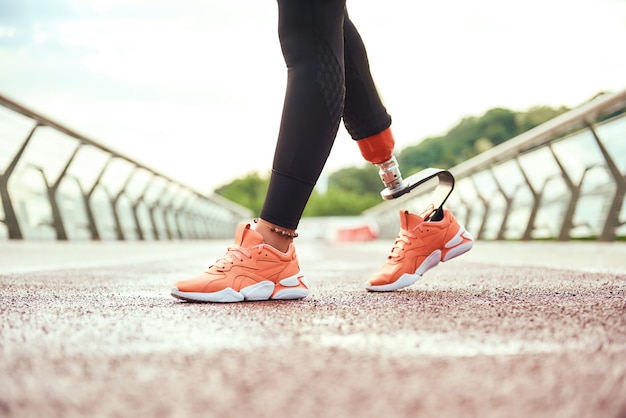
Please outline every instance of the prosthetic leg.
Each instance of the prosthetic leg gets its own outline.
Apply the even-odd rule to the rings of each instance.
[[[360,150],[365,160],[379,167],[379,175],[385,187],[380,193],[383,200],[390,200],[398,198],[432,179],[437,178],[439,182],[432,195],[430,204],[432,204],[434,209],[440,209],[451,193],[454,187],[454,178],[449,171],[435,168],[428,168],[403,179],[396,159],[393,155],[395,144],[391,129],[388,128],[380,133],[357,141]]]

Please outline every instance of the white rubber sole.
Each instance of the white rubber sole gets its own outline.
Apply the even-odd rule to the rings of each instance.
[[[442,258],[442,251],[438,249],[434,251],[419,265],[414,273],[404,273],[399,279],[392,283],[384,285],[373,285],[367,282],[365,287],[368,291],[383,292],[395,291],[412,285],[417,282],[424,273],[437,266],[440,262],[444,262],[463,254],[468,251],[473,247],[474,240],[471,234],[462,226],[458,233],[448,242],[444,248],[449,248],[450,244],[458,245],[450,249]],[[470,240],[462,244],[456,244],[462,242],[462,237]]]
[[[200,292],[184,292],[175,287],[171,291],[171,296],[185,301],[200,302],[227,303],[249,301],[280,300],[289,300],[302,299],[308,296],[310,292],[307,288],[299,287],[301,282],[306,286],[302,273],[295,274],[278,282],[284,287],[273,296],[275,285],[272,281],[263,281],[242,289],[238,292],[229,287],[217,292],[210,293]]]

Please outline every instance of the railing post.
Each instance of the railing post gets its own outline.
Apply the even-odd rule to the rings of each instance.
[[[498,240],[504,240],[510,214],[512,208],[512,204],[514,200],[514,197],[519,187],[517,185],[512,196],[508,196],[505,191],[501,183],[493,170],[493,168],[489,168],[488,170],[492,177],[498,189],[505,200],[506,205],[505,210],[501,224],[496,238]]]
[[[57,192],[61,182],[65,176],[71,164],[75,158],[82,145],[80,142],[70,157],[54,183],[50,184],[49,183],[43,169],[39,167],[34,167],[41,172],[47,190],[47,194],[51,209],[52,215],[52,225],[55,231],[57,240],[67,240],[68,238],[64,223],[58,203],[57,198]]]
[[[116,235],[118,240],[125,240],[125,235],[121,223],[118,212],[118,203],[120,198],[126,193],[126,189],[131,181],[133,176],[139,168],[138,166],[134,166],[120,189],[117,194],[110,199],[113,212],[114,216],[115,226]]]
[[[570,233],[573,227],[573,219],[580,196],[581,192],[582,178],[579,185],[576,185],[568,174],[564,166],[558,157],[551,143],[547,145],[551,153],[561,172],[561,176],[570,193],[570,197],[565,214],[562,221],[560,230],[556,240],[561,241],[566,241],[570,239]]]
[[[28,144],[32,138],[35,132],[40,125],[36,124],[32,129],[26,138],[4,173],[0,174],[0,197],[2,201],[5,217],[3,221],[6,225],[8,230],[9,239],[23,239],[23,237],[16,214],[13,207],[10,195],[8,191],[8,182],[25,150]]]
[[[160,205],[161,200],[165,193],[165,187],[169,181],[165,178],[166,182],[162,189],[160,196],[151,203],[148,208],[151,222],[153,229],[153,233],[155,240],[159,240],[163,238],[159,233],[155,216],[155,212]],[[165,224],[167,222],[163,219]]]
[[[467,225],[468,225],[472,217],[472,211],[473,211],[472,207],[464,198],[464,197],[459,194],[458,200],[460,201],[465,210],[464,213],[464,219],[459,216],[459,220],[463,219],[461,220],[462,224]]]
[[[484,210],[479,229],[476,234],[476,239],[482,239],[484,234],[484,230],[486,225],[489,214],[490,208],[490,200],[483,196],[473,176],[470,175],[469,178],[473,186],[476,191],[478,198],[481,202],[483,206]]]
[[[121,225],[117,211],[115,205],[115,198],[112,194],[107,187],[104,187],[105,193],[106,193],[108,202],[110,206],[113,218],[114,224],[113,228],[115,233],[116,238],[118,241],[122,241],[125,239],[124,234],[122,230]]]
[[[40,167],[32,165],[28,165],[38,171],[41,175],[43,179],[46,190],[46,194],[51,211],[52,219],[50,225],[55,231],[55,235],[57,240],[67,240],[67,236],[65,230],[58,206],[56,202],[55,195],[53,187],[48,181],[47,177],[44,170]]]
[[[91,205],[91,200],[92,196],[104,175],[109,166],[113,160],[113,155],[109,155],[109,158],[103,166],[92,186],[87,193],[83,195],[83,200],[85,204],[86,212],[88,218],[89,224],[89,228],[92,240],[100,240],[101,238],[97,226]]]
[[[176,196],[171,190],[169,190],[170,194],[169,199],[164,204],[161,200],[165,197],[164,193],[159,200],[159,203],[162,209],[164,222],[168,239],[169,240],[174,240],[174,235],[172,229],[168,221],[168,217],[173,207],[173,203]]]
[[[189,234],[185,231],[181,222],[181,217],[185,216],[186,219],[187,211],[186,213],[187,206],[191,200],[191,198],[187,196],[182,198],[180,203],[177,206],[174,211],[174,218],[178,233],[180,239],[184,239],[188,237]],[[187,226],[188,228],[188,223]]]
[[[141,227],[141,223],[139,219],[138,209],[140,204],[145,201],[145,197],[148,191],[156,177],[153,173],[151,177],[145,184],[144,188],[140,194],[131,205],[132,210],[136,226],[136,230],[138,235],[138,239],[142,241],[145,240],[145,235]]]
[[[615,241],[617,228],[621,226],[622,222],[619,217],[626,193],[626,177],[623,175],[599,137],[592,123],[587,120],[585,122],[588,128],[591,132],[604,158],[609,172],[613,178],[616,188],[614,196],[608,211],[602,232],[599,238],[600,241]]]
[[[535,190],[528,176],[522,166],[520,162],[518,157],[514,157],[513,159],[517,165],[524,179],[527,186],[533,197],[533,203],[528,221],[524,232],[521,238],[523,240],[531,240],[534,229],[535,221],[538,211],[540,203],[541,198],[541,194]]]

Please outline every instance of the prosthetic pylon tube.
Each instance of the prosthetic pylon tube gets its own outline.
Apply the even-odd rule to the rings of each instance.
[[[392,156],[390,159],[382,163],[376,164],[379,168],[379,175],[382,181],[385,186],[385,190],[394,190],[401,186],[403,182],[402,176],[396,158]]]
[[[385,200],[395,199],[436,177],[439,182],[434,191],[430,202],[436,210],[441,208],[453,190],[454,184],[454,178],[450,172],[442,169],[432,168],[425,169],[403,180],[397,160],[393,155],[395,141],[390,128],[386,128],[383,132],[356,141],[365,160],[379,167],[379,175],[385,187],[380,196]]]
[[[392,155],[395,145],[395,141],[391,129],[388,128],[379,133],[356,141],[365,160],[379,167],[379,174],[382,181],[387,189],[393,190],[400,186],[402,182],[402,178],[396,158]]]

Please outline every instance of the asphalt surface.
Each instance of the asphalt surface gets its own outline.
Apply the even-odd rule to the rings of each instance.
[[[406,290],[390,293],[366,293],[362,283],[382,263],[391,244],[386,242],[343,244],[298,240],[299,259],[313,291],[304,301],[197,304],[181,302],[168,295],[174,281],[194,275],[225,252],[228,241],[163,243],[108,243],[0,242],[0,417],[167,416],[254,417],[626,417],[626,244],[477,243],[473,250],[428,272],[419,282]]]

